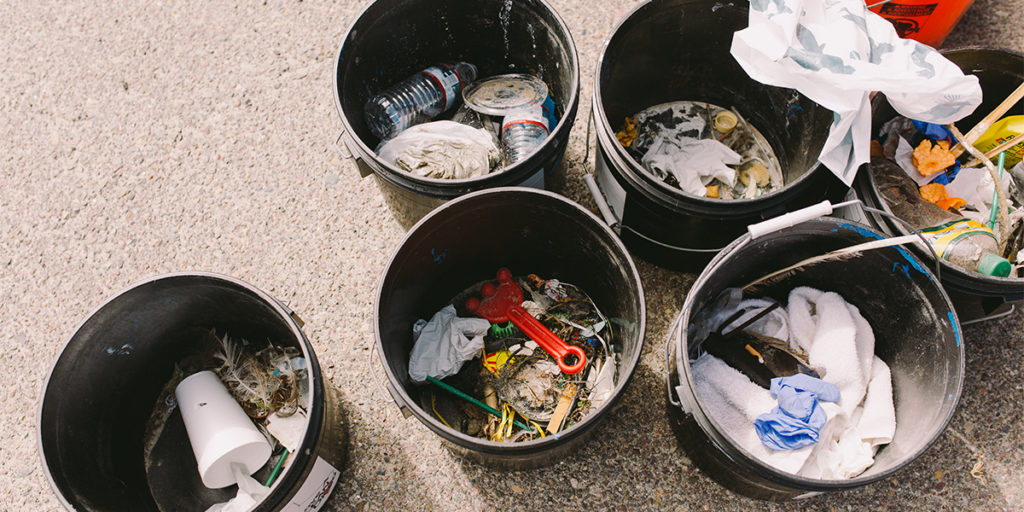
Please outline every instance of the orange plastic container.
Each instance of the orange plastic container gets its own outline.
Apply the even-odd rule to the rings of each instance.
[[[956,25],[974,0],[892,0],[887,2],[883,0],[866,0],[869,9],[885,18],[893,24],[900,37],[912,39],[933,47],[938,48]]]

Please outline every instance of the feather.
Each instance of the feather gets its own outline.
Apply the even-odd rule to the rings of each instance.
[[[780,270],[768,274],[749,283],[742,288],[748,290],[755,286],[768,284],[791,276],[808,266],[830,261],[837,261],[856,257],[865,251],[920,241],[918,235],[907,235],[898,237],[876,240],[840,249],[821,255],[806,259]]]
[[[243,349],[242,345],[234,341],[225,334],[220,340],[222,351],[214,356],[223,362],[216,372],[233,396],[240,404],[249,416],[255,418],[263,418],[272,411],[273,396],[280,384],[278,379],[270,379],[257,360]]]

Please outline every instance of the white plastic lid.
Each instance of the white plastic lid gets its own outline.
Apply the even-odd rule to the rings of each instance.
[[[532,104],[541,105],[548,96],[548,88],[544,81],[534,76],[525,74],[504,74],[490,77],[474,82],[463,90],[463,98],[467,106],[477,111],[488,115],[503,116],[511,110]]]

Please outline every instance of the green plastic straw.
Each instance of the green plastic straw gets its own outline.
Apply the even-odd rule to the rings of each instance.
[[[285,460],[289,454],[289,450],[285,449],[281,456],[272,470],[272,471],[264,485],[266,487],[270,487],[276,478],[282,467]]]
[[[441,381],[428,375],[427,380],[433,384],[481,408],[487,412],[497,417],[501,418],[502,414],[498,411],[484,403]],[[514,420],[514,425],[524,430],[535,432],[534,428],[521,422],[518,420]]]
[[[991,229],[995,230],[995,224],[998,208],[998,188],[994,182],[994,187],[992,205],[989,224]],[[999,153],[997,169],[998,169],[998,175],[1001,181],[1003,174],[1005,158],[1005,151]]]

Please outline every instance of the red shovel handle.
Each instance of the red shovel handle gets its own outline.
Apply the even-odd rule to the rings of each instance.
[[[508,316],[512,323],[526,334],[548,353],[555,358],[561,371],[567,374],[574,374],[579,372],[586,366],[586,355],[580,347],[567,344],[521,307],[517,305],[508,307]],[[575,355],[577,359],[576,363],[570,366],[565,361],[565,357],[570,354]]]

